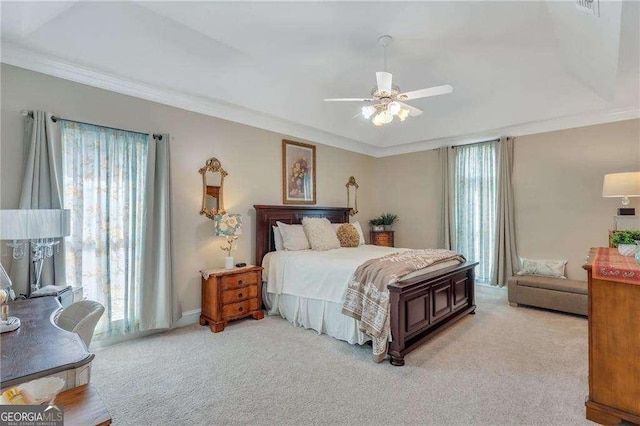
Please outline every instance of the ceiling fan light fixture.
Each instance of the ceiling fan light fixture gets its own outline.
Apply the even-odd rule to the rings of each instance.
[[[366,105],[368,106],[363,106],[361,111],[364,118],[366,119],[370,119],[371,117],[376,111],[375,107],[371,105]]]
[[[379,114],[380,120],[383,124],[388,124],[392,122],[393,118],[393,114],[391,114],[388,110],[384,110],[386,111],[383,111]]]
[[[373,124],[378,127],[383,126],[384,123],[382,122],[381,118],[381,114],[377,114],[373,117],[372,122]]]
[[[393,115],[398,115],[398,114],[401,110],[401,105],[397,102],[393,101],[387,105],[387,110]]]
[[[398,113],[397,115],[402,123],[409,115],[409,109],[403,108],[401,108]]]

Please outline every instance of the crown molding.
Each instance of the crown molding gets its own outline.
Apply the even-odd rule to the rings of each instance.
[[[505,136],[515,137],[576,128],[640,118],[640,108],[622,108],[588,112],[551,119],[525,123],[480,132],[405,144],[389,147],[379,148],[374,156],[379,157],[385,157],[435,149],[445,145],[454,146],[496,139]]]
[[[375,155],[376,147],[365,143],[284,119],[237,105],[214,99],[187,94],[161,88],[81,66],[31,50],[21,48],[10,42],[2,42],[0,62],[22,68],[87,85],[210,116],[219,118],[278,133],[288,137],[298,138],[371,156]]]
[[[278,133],[288,137],[298,138],[379,158],[434,149],[444,145],[459,145],[493,139],[503,136],[520,136],[640,118],[640,108],[610,109],[583,113],[551,119],[525,123],[473,133],[385,147],[379,147],[247,108],[222,101],[169,90],[80,66],[35,51],[22,48],[4,41],[0,53],[0,62],[83,84],[230,121]]]

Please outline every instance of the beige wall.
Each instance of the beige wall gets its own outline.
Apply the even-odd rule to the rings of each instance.
[[[516,237],[519,256],[537,259],[568,259],[567,274],[568,279],[587,280],[581,267],[590,246],[607,246],[607,235],[620,200],[601,198],[603,176],[608,173],[640,170],[640,119],[519,137],[515,139],[513,183],[515,194]],[[399,215],[401,220],[395,228],[398,245],[410,247],[437,247],[440,209],[440,179],[437,150],[380,158],[376,164],[377,210],[388,210]],[[632,199],[631,205],[640,210],[638,199]]]
[[[586,272],[581,268],[590,247],[608,245],[608,232],[621,199],[601,197],[604,174],[640,170],[640,119],[619,122],[520,137],[515,139],[513,180],[516,204],[516,234],[519,256],[537,259],[567,259],[567,277],[571,279],[586,280]],[[632,199],[632,206],[640,209],[637,199]]]
[[[225,180],[225,205],[229,211],[241,213],[245,218],[245,232],[234,255],[237,261],[254,261],[253,204],[281,204],[281,139],[286,136],[94,88],[2,64],[1,90],[0,208],[12,208],[18,204],[23,160],[21,109],[36,109],[50,111],[65,117],[126,129],[149,132],[169,132],[172,136],[174,272],[183,312],[198,309],[200,304],[200,285],[198,271],[202,268],[221,265],[223,254],[213,233],[213,223],[199,215],[201,183],[197,170],[211,155],[219,158],[230,176]],[[605,173],[640,170],[640,119],[547,133],[516,138],[514,170],[516,201],[517,242],[520,255],[533,258],[564,258],[568,259],[568,278],[586,279],[580,267],[589,246],[606,245],[607,231],[620,200],[601,198],[602,179]],[[387,211],[399,214],[399,221],[395,227],[397,247],[437,247],[440,211],[440,178],[437,152],[434,150],[377,159],[311,142],[317,144],[318,189],[318,205],[345,205],[346,191],[344,185],[349,175],[355,175],[360,185],[358,219],[364,224],[373,216]],[[636,198],[631,204],[640,208]]]
[[[437,247],[440,223],[440,208],[441,184],[440,169],[437,150],[431,150],[376,159],[375,185],[376,189],[376,215],[385,212],[396,213],[399,217],[398,222],[393,227],[396,246],[412,248]]]
[[[1,97],[0,208],[15,208],[18,203],[23,170],[22,124],[21,109],[35,109],[49,111],[61,116],[83,121],[143,132],[166,132],[171,134],[171,160],[173,212],[174,271],[183,313],[200,308],[200,281],[198,271],[206,267],[223,266],[223,252],[219,249],[220,239],[213,237],[213,223],[199,214],[201,199],[201,178],[197,171],[209,157],[216,156],[230,175],[225,180],[225,206],[228,211],[242,214],[245,220],[244,235],[239,241],[239,249],[233,253],[236,261],[254,262],[254,217],[253,204],[281,204],[281,140],[287,136],[83,85],[6,65],[1,66]],[[354,218],[366,223],[373,213],[373,172],[374,158],[327,146],[311,140],[317,147],[317,204],[323,206],[341,206],[346,204],[345,184],[350,175],[355,175],[360,186],[358,197],[360,213]]]

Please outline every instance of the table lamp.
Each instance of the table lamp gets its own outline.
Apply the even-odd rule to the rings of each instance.
[[[233,244],[239,237],[242,233],[242,220],[240,214],[220,214],[214,216],[216,236],[225,236],[227,241],[227,246],[221,246],[221,249],[227,252],[227,256],[225,258],[225,269],[234,269],[234,261],[231,252],[234,249]]]
[[[14,242],[6,244],[13,249],[12,255],[14,259],[22,259],[26,253],[26,249],[30,243],[31,251],[32,271],[31,294],[40,288],[40,281],[44,260],[53,256],[54,250],[60,243],[58,239],[70,235],[70,210],[56,209],[16,209],[12,210],[0,210],[0,240],[10,240]]]
[[[1,311],[0,320],[0,333],[12,331],[20,327],[21,323],[19,319],[15,317],[9,317],[9,307],[8,302],[15,299],[15,294],[12,287],[12,282],[2,264],[0,262],[0,307]]]
[[[629,172],[627,173],[617,173],[605,175],[604,180],[602,194],[603,197],[617,197],[622,198],[622,208],[618,208],[618,216],[635,215],[635,208],[629,208],[629,197],[640,197],[640,172]]]

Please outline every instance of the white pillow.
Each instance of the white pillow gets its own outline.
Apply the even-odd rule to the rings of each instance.
[[[281,234],[283,242],[283,249],[294,251],[301,250],[310,249],[311,247],[303,229],[303,225],[290,225],[278,221],[276,222]]]
[[[523,258],[520,258],[520,269],[515,275],[535,275],[566,279],[564,275],[565,270],[566,260],[535,260]]]
[[[324,218],[315,218],[305,217],[302,221],[303,228],[311,247],[315,251],[324,251],[341,247],[335,231],[328,219]]]
[[[284,250],[283,241],[282,235],[278,227],[279,226],[272,226],[273,231],[274,243],[276,251],[279,251]]]
[[[358,221],[354,221],[356,222],[351,223],[356,229],[358,233],[360,238],[360,242],[359,243],[360,245],[364,245],[365,244],[365,240],[362,228]]]

